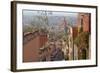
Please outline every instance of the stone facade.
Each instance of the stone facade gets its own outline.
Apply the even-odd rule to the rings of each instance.
[[[90,32],[91,28],[91,22],[90,24],[91,18],[90,20],[91,15],[88,13],[79,13],[78,18],[78,24],[77,22],[78,26],[78,27],[82,27],[82,30],[85,32]]]
[[[43,33],[40,34],[39,32],[34,32],[34,35],[33,33],[29,33],[27,37],[26,38],[24,34],[23,47],[23,62],[30,62],[39,61],[39,49],[44,46],[48,39],[47,40],[47,35]],[[27,40],[26,41],[26,39],[27,39]],[[25,40],[25,41],[24,42],[24,40]]]
[[[91,20],[91,17],[90,19],[91,15],[88,13],[79,13],[78,18],[78,24],[77,22],[78,26],[79,27],[77,28],[82,30],[78,30],[78,34],[82,33],[83,32],[89,33],[89,36],[91,36],[91,22],[90,24]],[[90,39],[91,41],[90,37],[88,37],[89,41],[88,46],[89,44],[89,47],[88,48],[80,49],[78,47],[78,54],[80,55],[79,58],[77,59],[82,59],[82,56],[81,55],[86,56],[85,60],[86,59],[90,59],[90,50],[91,48],[90,47],[90,42],[91,44]],[[83,52],[84,52],[84,53],[83,54]]]

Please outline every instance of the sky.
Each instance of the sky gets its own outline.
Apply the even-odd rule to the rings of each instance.
[[[66,17],[66,21],[70,23],[70,25],[76,25],[77,23],[77,21],[78,13],[72,12],[67,12],[53,11],[44,11],[30,10],[23,10],[23,25],[27,25],[31,24],[31,23],[33,20],[34,18],[35,20],[35,16],[48,16],[48,19],[49,25],[60,23],[64,18],[65,17]]]
[[[28,16],[33,15],[45,15],[45,14],[49,16],[75,16],[76,18],[77,14],[78,13],[72,12],[67,12],[63,11],[65,12],[57,11],[45,11],[41,10],[43,11],[39,10],[41,11],[37,10],[39,11],[35,10],[23,10],[23,15],[30,15]]]

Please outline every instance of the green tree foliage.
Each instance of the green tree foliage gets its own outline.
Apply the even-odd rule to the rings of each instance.
[[[75,38],[74,42],[78,47],[79,48],[88,48],[89,46],[89,33],[87,32],[82,32]]]
[[[29,26],[26,25],[25,27],[24,25],[23,32],[32,32],[33,31],[33,27]]]

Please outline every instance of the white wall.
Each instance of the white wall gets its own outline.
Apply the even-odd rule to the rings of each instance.
[[[0,0],[0,73],[12,73],[10,70],[10,28],[11,30],[10,25],[10,7],[11,9],[10,5],[10,1],[12,0]],[[34,71],[34,73],[42,73],[40,72],[44,73],[48,73],[46,72],[50,73],[54,72],[55,73],[88,73],[86,72],[95,73],[99,73],[100,71],[100,64],[99,67],[85,68],[69,69],[54,70],[40,71]],[[99,0],[29,0],[31,1],[46,2],[62,3],[73,4],[77,4],[92,5],[98,5],[100,4]],[[98,45],[99,46],[98,49],[99,53],[98,56],[100,56],[100,48],[99,50],[100,46]],[[98,31],[100,31],[100,25],[98,25],[98,28],[99,28]],[[98,38],[98,43],[100,43],[100,38]],[[27,73],[33,73],[32,71],[30,72],[24,72]],[[99,65],[100,63],[100,57],[99,58]],[[100,37],[100,33],[98,34],[99,36],[97,37]],[[98,13],[100,13],[100,9],[99,11]],[[100,14],[98,15],[99,17],[100,15]],[[98,24],[100,23],[100,20],[99,22]],[[98,7],[100,8],[100,6]],[[23,73],[22,71],[21,73]]]

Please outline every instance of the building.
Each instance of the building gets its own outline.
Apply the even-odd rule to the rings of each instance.
[[[73,37],[73,41],[78,35],[78,27],[74,26],[76,27],[72,27]]]
[[[78,48],[76,44],[74,42],[75,39],[78,35],[78,28],[79,27],[75,26],[73,28],[72,26],[73,38],[73,58],[74,60],[78,60]]]
[[[35,62],[39,61],[39,54],[40,48],[42,48],[48,40],[47,35],[47,34],[42,32],[36,31],[34,32],[25,34],[23,37],[24,38],[23,41],[23,62],[34,62],[37,61]]]
[[[77,24],[78,28],[78,35],[83,32],[89,33],[89,35],[88,39],[89,43],[86,45],[89,45],[89,47],[85,48],[84,47],[80,48],[79,47],[75,45],[77,47],[78,51],[78,59],[89,59],[90,57],[90,52],[91,54],[90,49],[90,45],[91,41],[90,43],[91,37],[90,39],[91,33],[91,15],[88,13],[79,13],[78,16],[78,20]],[[80,43],[80,45],[81,45],[81,44]],[[75,48],[75,50],[76,50],[76,49]]]
[[[77,23],[79,28],[82,28],[82,31],[87,32],[91,32],[91,15],[88,13],[79,13],[78,16],[78,23]]]

